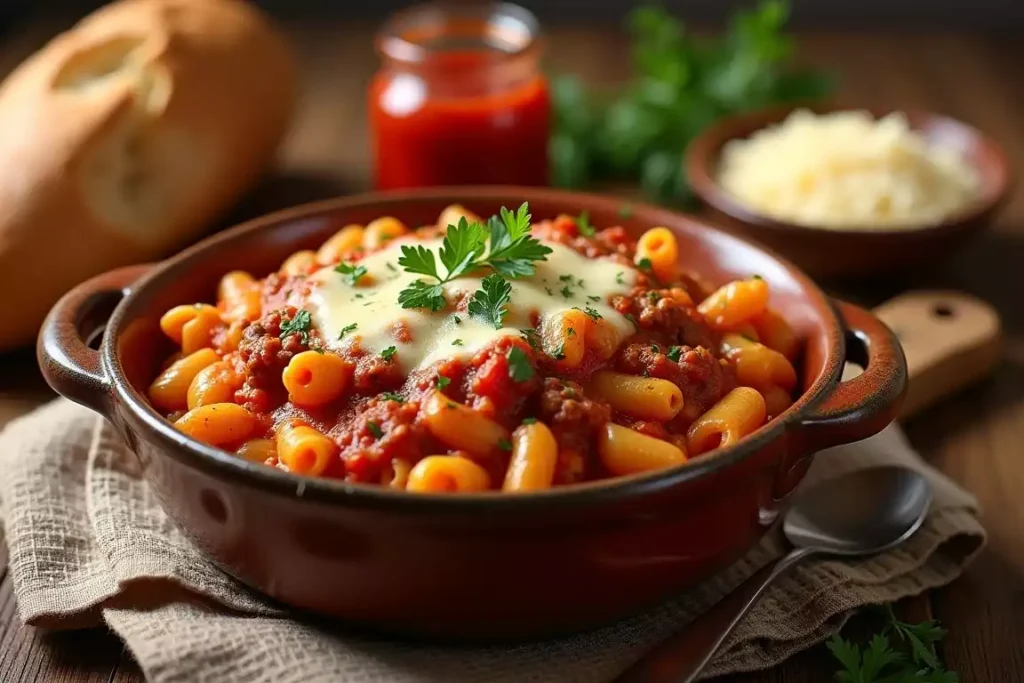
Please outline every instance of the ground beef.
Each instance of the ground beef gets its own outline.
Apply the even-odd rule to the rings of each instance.
[[[669,380],[681,389],[684,399],[684,407],[676,418],[668,424],[671,431],[682,431],[701,414],[706,411],[726,393],[736,386],[735,376],[731,366],[726,361],[718,359],[704,346],[695,347],[683,346],[679,351],[679,361],[669,360],[666,347],[640,342],[634,342],[621,349],[615,360],[616,368],[625,373],[654,377]]]
[[[389,473],[392,459],[399,458],[413,464],[423,458],[434,443],[424,424],[416,421],[420,403],[416,402],[386,400],[374,397],[367,400],[345,414],[331,433],[340,447],[340,461],[344,469],[343,477],[347,480],[357,482],[384,483]]]
[[[717,338],[702,316],[693,305],[685,300],[686,295],[679,296],[673,294],[672,290],[652,290],[639,296],[623,296],[613,298],[612,305],[622,314],[632,318],[640,331],[650,333],[654,339],[673,345],[684,345],[694,347],[717,348]]]
[[[538,418],[550,426],[559,444],[559,459],[556,467],[555,484],[564,484],[582,481],[592,477],[598,469],[595,450],[593,446],[597,432],[611,419],[611,409],[607,404],[588,398],[578,383],[548,376],[544,381],[538,408]]]

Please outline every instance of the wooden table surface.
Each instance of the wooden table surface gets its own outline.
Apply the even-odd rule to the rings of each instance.
[[[951,628],[944,647],[946,662],[967,682],[1024,681],[1024,505],[1024,350],[1024,193],[1018,192],[993,232],[929,274],[841,290],[844,295],[872,305],[908,287],[947,287],[966,291],[990,300],[1004,316],[1006,353],[995,376],[915,418],[906,427],[913,443],[928,459],[979,497],[990,539],[988,548],[961,580],[909,605],[918,615],[929,611]],[[919,34],[839,34],[802,35],[803,58],[834,70],[841,77],[843,96],[866,105],[936,109],[971,122],[1006,145],[1014,167],[1024,170],[1024,41],[1007,36]],[[303,59],[308,92],[283,155],[284,175],[239,209],[236,218],[295,202],[365,188],[368,162],[363,92],[377,61],[371,49],[371,26],[329,25],[289,27]],[[0,542],[0,681],[133,682],[142,680],[141,672],[116,638],[102,631],[49,634],[20,626],[6,570],[6,554]],[[552,69],[578,73],[596,84],[616,82],[628,73],[628,44],[615,30],[579,27],[551,27],[548,59]],[[36,369],[31,351],[0,358],[0,425],[51,397]],[[729,678],[730,682],[767,681],[805,682],[830,680],[835,668],[821,646],[764,673]],[[0,44],[0,73],[5,73],[62,26],[49,23],[28,27]]]

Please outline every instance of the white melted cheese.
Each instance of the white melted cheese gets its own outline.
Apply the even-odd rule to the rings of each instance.
[[[403,309],[398,302],[400,292],[424,276],[405,272],[398,264],[402,244],[418,243],[438,254],[443,240],[439,238],[430,240],[395,240],[387,248],[364,257],[358,265],[365,266],[370,277],[361,279],[359,286],[353,286],[331,267],[323,268],[311,276],[313,287],[306,307],[329,347],[339,348],[355,343],[371,354],[378,354],[393,345],[398,350],[394,358],[406,373],[452,358],[468,358],[501,337],[508,335],[518,336],[539,318],[540,324],[563,311],[574,308],[595,311],[616,330],[619,344],[634,331],[633,324],[609,305],[611,296],[630,292],[636,280],[636,270],[608,257],[588,258],[561,244],[544,241],[552,250],[545,261],[536,262],[535,276],[510,281],[512,289],[504,326],[500,329],[463,311],[457,313],[451,305],[481,288],[482,277],[467,277],[453,280],[442,287],[450,307],[436,313],[426,309]],[[395,338],[396,325],[407,326],[411,341],[404,343]],[[354,324],[356,328],[339,339],[343,329]],[[571,295],[568,299],[563,293],[564,286]],[[483,269],[482,276],[492,271]]]

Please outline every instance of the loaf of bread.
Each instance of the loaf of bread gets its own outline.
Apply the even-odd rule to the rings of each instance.
[[[267,170],[286,131],[295,98],[296,64],[287,44],[258,10],[243,0],[123,0],[101,8],[26,60],[0,86],[0,298],[0,351],[32,342],[47,311],[64,292],[83,280],[117,266],[160,258],[194,240]]]

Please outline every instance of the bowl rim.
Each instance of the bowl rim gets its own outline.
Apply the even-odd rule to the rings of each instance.
[[[841,101],[795,103],[772,106],[724,117],[706,128],[690,143],[684,154],[683,165],[695,193],[705,204],[739,222],[758,229],[793,235],[829,235],[847,239],[912,239],[925,233],[951,231],[971,225],[1007,202],[1014,177],[1014,172],[1005,148],[978,128],[962,120],[943,113],[917,108],[906,108],[861,106]],[[986,183],[980,196],[974,201],[940,221],[905,227],[863,227],[853,224],[839,228],[803,224],[758,213],[727,193],[715,177],[714,170],[723,147],[730,141],[747,137],[757,131],[778,123],[797,110],[809,110],[819,115],[847,111],[865,111],[876,119],[896,113],[905,115],[909,121],[928,120],[954,128],[971,138],[995,160],[995,181]],[[972,162],[972,167],[977,171],[978,165]]]
[[[307,203],[263,215],[210,236],[156,265],[133,285],[109,318],[101,349],[102,366],[112,386],[112,414],[126,412],[145,428],[142,438],[156,444],[161,454],[211,474],[273,493],[324,504],[415,513],[464,514],[468,512],[504,513],[586,507],[631,500],[660,492],[732,467],[797,427],[808,411],[826,399],[839,383],[845,358],[845,327],[833,301],[800,269],[768,249],[672,209],[615,197],[554,189],[510,186],[465,186],[364,193]],[[127,311],[141,293],[186,270],[194,256],[218,243],[231,242],[253,232],[281,230],[287,225],[337,211],[378,203],[382,212],[403,204],[427,201],[448,202],[508,202],[511,197],[530,202],[546,199],[579,205],[580,210],[617,210],[627,203],[633,210],[630,220],[649,215],[651,224],[666,224],[659,217],[679,223],[680,219],[717,236],[762,251],[778,262],[801,287],[803,299],[825,316],[826,333],[831,333],[821,373],[786,411],[731,447],[714,451],[672,468],[511,495],[502,491],[450,494],[413,494],[384,487],[293,474],[242,459],[235,454],[197,441],[175,429],[129,382],[117,352],[117,342],[130,320],[126,319]]]

